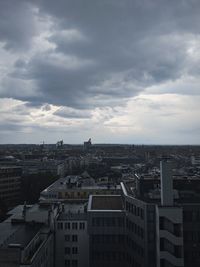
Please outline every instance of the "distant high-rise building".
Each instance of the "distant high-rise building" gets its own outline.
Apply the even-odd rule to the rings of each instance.
[[[86,150],[90,149],[92,145],[91,138],[89,138],[89,140],[84,142],[84,149]]]

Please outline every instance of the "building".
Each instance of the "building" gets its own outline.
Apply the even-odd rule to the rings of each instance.
[[[105,267],[110,266],[114,266],[119,267],[125,266],[126,261],[125,230],[125,213],[122,199],[120,195],[100,195],[96,196],[90,196],[88,206],[88,227],[89,239],[90,261],[90,266],[94,266],[98,267],[103,266]]]
[[[10,212],[10,216],[7,220],[0,224],[0,267],[19,267],[23,266],[30,267],[54,267],[54,244],[53,225],[52,221],[53,217],[47,209],[42,208],[37,205],[29,206],[24,205],[20,205]],[[56,208],[51,212],[56,211]]]
[[[68,267],[89,267],[89,239],[88,230],[87,215],[86,210],[84,204],[62,204],[62,210],[58,216],[56,220],[55,239],[55,250],[56,266],[63,267],[67,266]]]
[[[89,140],[84,142],[84,148],[85,150],[89,150],[92,146],[91,138],[89,138]]]
[[[157,178],[153,178],[148,176],[138,177],[132,182],[122,183],[122,187],[124,198],[126,205],[126,228],[127,236],[128,266],[156,266],[160,267],[171,266],[183,266],[187,267],[192,266],[196,267],[200,265],[200,211],[200,197],[199,193],[200,185],[200,180],[196,177],[187,179],[184,177],[172,178],[171,168],[171,164],[169,160],[165,160],[161,162],[161,179]],[[172,188],[176,185],[176,189]]]
[[[121,183],[121,189],[116,188],[92,187],[87,187],[79,176],[70,176],[60,179],[42,192],[39,204],[19,206],[11,213],[11,217],[0,225],[0,266],[42,266],[66,267],[98,267],[102,266],[131,267],[200,267],[200,179],[196,176],[173,176],[171,161],[167,159],[163,159],[160,165],[160,176],[144,175],[139,175]],[[49,263],[44,255],[52,251]],[[30,243],[32,250],[28,251]]]
[[[20,167],[14,166],[0,166],[0,199],[5,203],[8,208],[12,207],[18,204],[19,204],[20,199],[21,187],[21,178],[22,170]]]
[[[71,175],[64,178],[61,178],[40,193],[40,201],[65,201],[63,200],[76,201],[83,202],[88,200],[89,196],[93,194],[120,194],[121,192],[121,188],[118,184],[118,186],[110,185],[106,186],[102,186],[94,184],[95,185],[90,185],[90,183],[87,179],[83,179],[79,176],[77,176]]]

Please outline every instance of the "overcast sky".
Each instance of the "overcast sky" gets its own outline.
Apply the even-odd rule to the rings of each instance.
[[[44,139],[45,143],[53,143],[61,139],[66,143],[81,143],[90,137],[94,143],[131,143],[154,144],[200,144],[200,14],[200,0],[62,0],[0,0],[0,143],[41,143]]]

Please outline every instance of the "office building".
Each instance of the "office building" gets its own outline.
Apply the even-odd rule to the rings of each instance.
[[[20,167],[14,166],[0,166],[0,198],[5,204],[8,208],[10,208],[18,204],[19,204],[21,191],[21,178],[22,170]]]

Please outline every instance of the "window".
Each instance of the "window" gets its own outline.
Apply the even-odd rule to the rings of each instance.
[[[65,267],[70,267],[70,260],[66,259],[68,260],[65,260]]]
[[[124,226],[124,222],[122,217],[121,219],[119,216],[118,221],[118,226],[120,227]]]
[[[65,235],[65,241],[69,242],[70,240],[70,235]]]
[[[78,248],[76,247],[72,247],[72,254],[77,254],[78,252]]]
[[[149,222],[153,222],[154,220],[154,212],[150,211],[148,213],[148,220]]]
[[[70,222],[66,222],[68,223],[65,223],[65,229],[70,229]]]
[[[164,217],[160,217],[159,220],[159,224],[160,230],[164,230]]]
[[[74,222],[72,224],[72,229],[77,229],[77,224],[78,223]]]
[[[79,229],[80,229],[84,230],[85,228],[85,223],[83,222],[82,221],[79,225]]]
[[[72,267],[77,267],[78,265],[78,261],[76,260],[72,260]]]
[[[71,251],[70,247],[65,247],[65,254],[68,255],[69,255]]]
[[[78,236],[76,235],[72,235],[72,242],[77,242],[78,240]]]
[[[141,209],[141,214],[140,215],[141,219],[144,219],[144,211],[145,210]]]
[[[58,230],[62,230],[63,228],[63,223],[62,222],[58,222],[57,227]]]

